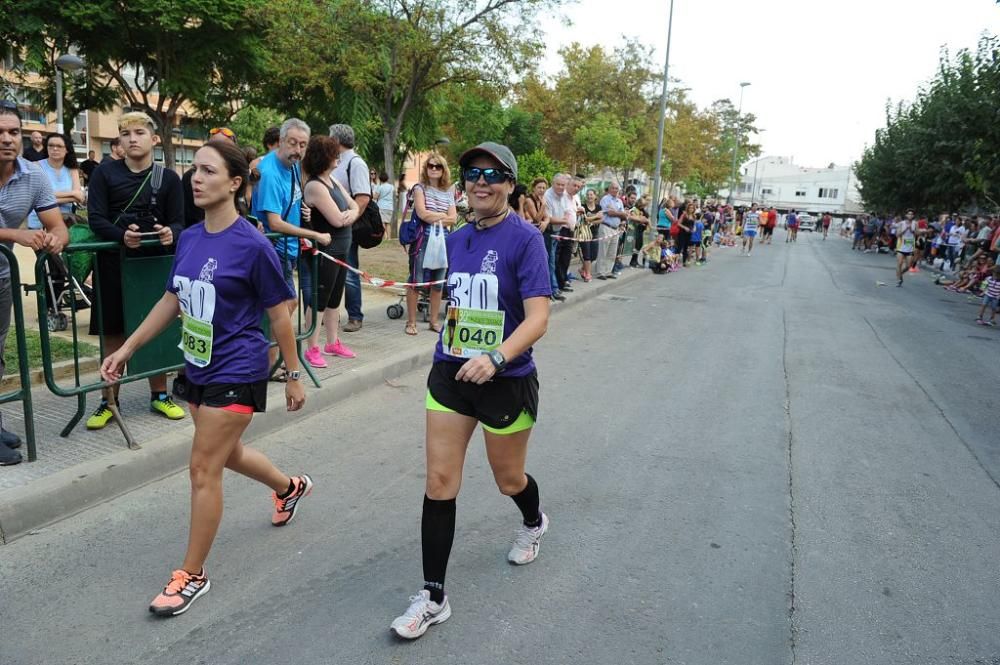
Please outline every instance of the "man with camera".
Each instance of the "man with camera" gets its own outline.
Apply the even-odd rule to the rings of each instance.
[[[158,141],[153,120],[144,112],[129,112],[119,119],[119,139],[125,153],[124,159],[102,163],[93,173],[89,189],[88,224],[100,240],[120,243],[126,247],[126,256],[144,256],[170,254],[183,227],[184,217],[183,199],[180,179],[175,172],[153,163],[153,149]],[[91,317],[90,334],[99,334],[103,328],[105,356],[111,355],[121,347],[125,339],[121,265],[123,256],[119,250],[97,252],[95,264],[100,294]],[[149,378],[151,411],[172,420],[182,419],[186,414],[171,398],[166,389],[166,374],[160,374]],[[87,422],[87,429],[103,429],[112,417],[107,401],[103,400]],[[140,249],[140,242],[154,238],[160,245]]]

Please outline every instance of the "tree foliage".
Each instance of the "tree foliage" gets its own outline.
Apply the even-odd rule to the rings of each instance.
[[[261,25],[252,19],[265,0],[107,0],[62,0],[56,4],[44,0],[22,0],[11,14],[15,19],[0,32],[0,36],[42,65],[59,51],[75,50],[89,64],[82,74],[75,78],[70,97],[76,107],[107,108],[108,93],[124,106],[149,113],[158,124],[167,165],[173,167],[174,157],[170,133],[186,106],[209,115],[233,114],[248,93],[250,84],[259,81],[265,48],[260,39]],[[38,69],[46,83],[46,96],[51,88],[54,68],[42,66]]]
[[[518,156],[518,180],[523,183],[530,183],[534,178],[541,177],[551,181],[553,175],[563,170],[562,164],[548,156],[541,148],[534,151],[522,156]]]
[[[661,74],[653,67],[650,49],[632,41],[628,41],[610,53],[599,46],[585,46],[575,43],[559,51],[565,66],[550,82],[531,75],[518,88],[518,106],[540,115],[543,141],[546,152],[576,170],[590,170],[610,167],[626,179],[635,168],[654,174],[659,123]],[[753,114],[738,114],[730,100],[720,100],[707,109],[698,108],[678,81],[672,80],[669,89],[664,139],[664,155],[661,176],[669,181],[684,183],[687,189],[702,194],[713,193],[726,182],[738,126],[740,159],[759,154],[759,146],[750,142],[755,131]]]
[[[401,144],[414,151],[432,146],[440,133],[438,112],[449,104],[441,99],[449,87],[482,86],[499,91],[506,89],[521,71],[528,70],[542,49],[540,23],[535,20],[539,11],[556,5],[559,0],[343,0],[333,3],[314,3],[307,0],[279,0],[264,10],[267,14],[281,13],[272,20],[271,59],[274,75],[291,93],[264,101],[285,111],[298,107],[306,117],[331,115],[331,98],[335,106],[348,90],[354,95],[353,108],[361,113],[337,115],[337,120],[355,125],[350,119],[363,117],[372,123],[360,133],[378,135],[381,140],[384,165],[393,178]],[[304,42],[309,43],[309,53],[298,59]],[[322,40],[308,39],[308,35],[325,35]],[[302,12],[293,8],[303,4]],[[370,156],[373,146],[366,144]]]
[[[943,51],[936,77],[920,90],[912,102],[886,106],[886,127],[876,130],[875,142],[866,149],[856,168],[861,193],[866,205],[873,209],[891,211],[911,207],[927,210],[950,210],[966,206],[999,208],[1000,192],[1000,75],[1000,40],[995,36],[984,36],[975,51],[961,50],[953,58]]]

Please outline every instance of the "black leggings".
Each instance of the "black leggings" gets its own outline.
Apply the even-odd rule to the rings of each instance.
[[[682,258],[682,262],[685,266],[687,263],[687,253],[690,243],[691,234],[683,231],[676,237],[678,252]]]
[[[322,312],[329,308],[333,309],[339,307],[344,293],[347,272],[346,268],[323,257],[320,257],[317,270],[318,274],[315,280],[315,285],[318,290],[318,311]],[[336,258],[346,262],[348,255],[332,255]]]

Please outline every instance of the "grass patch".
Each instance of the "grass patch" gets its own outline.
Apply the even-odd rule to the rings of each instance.
[[[29,365],[33,369],[41,369],[42,363],[40,337],[39,332],[31,329],[25,331]],[[71,341],[55,336],[50,336],[50,346],[53,362],[73,359],[73,345]],[[7,369],[6,374],[15,376],[18,372],[18,361],[16,337],[12,327],[7,338],[5,348],[4,359]],[[99,349],[93,345],[80,340],[79,345],[79,355],[81,359],[98,355]]]
[[[408,275],[408,257],[406,248],[399,244],[398,240],[394,238],[387,238],[377,247],[370,249],[359,249],[360,268],[373,276],[398,281],[407,281]]]

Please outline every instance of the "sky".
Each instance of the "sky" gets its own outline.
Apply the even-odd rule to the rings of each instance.
[[[963,48],[974,49],[982,33],[1000,34],[1000,6],[993,0],[675,0],[670,61],[670,79],[678,78],[699,106],[706,107],[721,97],[739,102],[741,80],[752,83],[744,91],[743,111],[755,113],[761,133],[756,137],[766,155],[790,156],[801,166],[824,167],[831,162],[842,165],[858,160],[877,129],[885,124],[885,101],[909,100],[935,75],[942,46],[954,53]],[[662,71],[667,40],[669,0],[580,0],[565,7],[572,25],[543,21],[547,36],[547,53],[542,69],[552,75],[562,67],[558,49],[575,41],[613,49],[626,35],[654,48],[654,64]]]

